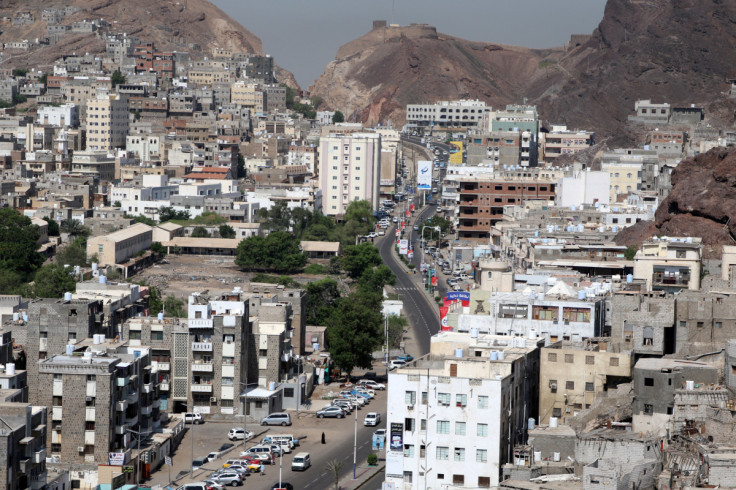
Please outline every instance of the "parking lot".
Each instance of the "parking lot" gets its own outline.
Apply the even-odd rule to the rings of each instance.
[[[265,476],[253,474],[248,477],[245,484],[250,488],[269,489],[279,480],[279,470],[283,480],[300,489],[323,489],[333,478],[325,467],[328,461],[337,459],[345,462],[342,474],[352,474],[354,436],[355,432],[355,413],[357,413],[357,433],[358,463],[362,463],[371,451],[372,433],[379,428],[385,428],[386,408],[386,391],[376,391],[376,397],[360,409],[342,419],[327,418],[319,419],[315,415],[316,411],[328,405],[331,401],[314,398],[309,411],[300,411],[299,418],[292,410],[292,426],[264,427],[249,423],[245,429],[255,432],[255,437],[244,445],[248,448],[255,446],[265,435],[290,434],[300,439],[300,446],[282,458],[275,458],[275,465],[265,465]],[[190,471],[192,434],[194,438],[194,459],[202,458],[213,451],[217,451],[224,443],[232,443],[226,438],[231,427],[242,427],[242,421],[224,422],[208,421],[189,430],[172,459],[171,477],[175,478],[181,471]],[[186,476],[176,481],[176,487],[189,482],[202,481],[229,459],[237,459],[243,447],[243,441],[233,441],[234,446],[215,460],[194,471],[193,477]],[[311,453],[312,467],[303,472],[292,472],[291,461],[295,454],[302,451]],[[165,485],[169,484],[168,467],[164,465],[147,484],[154,485],[158,484]],[[381,423],[376,427],[365,427],[362,422],[367,412],[378,412],[381,416]],[[341,389],[334,383],[326,388],[337,394]],[[326,444],[320,442],[324,432]]]

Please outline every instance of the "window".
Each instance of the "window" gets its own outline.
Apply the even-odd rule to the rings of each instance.
[[[436,459],[439,460],[448,460],[449,458],[449,448],[447,447],[438,446],[436,450]]]
[[[448,421],[438,421],[437,424],[437,433],[440,434],[449,434],[450,422]]]
[[[407,445],[404,445],[404,457],[411,458],[415,457],[414,456],[414,445],[409,444],[405,444]]]
[[[421,395],[421,404],[426,405],[427,403],[427,392],[422,392]]]
[[[549,383],[550,390],[552,393],[556,393],[557,391],[557,381],[556,379],[554,380],[551,379]]]
[[[572,354],[565,354],[565,363],[574,363],[574,355]]]
[[[454,461],[458,462],[462,462],[465,461],[465,449],[463,448],[455,448],[454,451]]]
[[[158,340],[160,341],[164,339],[164,335],[162,331],[155,331],[151,332],[151,340]]]
[[[437,396],[438,401],[440,405],[449,406],[450,402],[450,394],[448,393],[438,393]]]
[[[654,385],[654,379],[652,378],[645,378],[644,381],[644,385],[649,387],[653,387]]]
[[[574,381],[566,381],[566,389],[569,390],[574,390]]]
[[[455,425],[456,429],[455,430],[455,435],[466,435],[466,423],[464,422],[456,422]]]
[[[684,250],[677,250],[676,253],[676,258],[686,258],[686,251]]]
[[[454,476],[453,474],[453,485],[464,485],[464,475],[459,475],[455,474]]]
[[[478,408],[481,409],[487,409],[488,407],[489,398],[488,396],[480,395],[482,396],[478,396]]]
[[[476,462],[483,463],[487,462],[488,454],[486,453],[488,453],[487,449],[477,449],[476,452]]]
[[[420,430],[424,432],[427,430],[427,419],[421,419],[420,422]]]
[[[406,391],[405,394],[405,404],[408,405],[414,405],[416,401],[416,392],[414,391]]]
[[[594,365],[594,356],[586,356],[585,361],[586,359],[586,365]]]
[[[490,488],[490,477],[486,476],[479,476],[478,479],[478,487],[481,488]]]
[[[549,352],[547,357],[549,362],[557,362],[557,353]]]
[[[404,474],[404,483],[413,483],[413,472],[411,471],[404,471],[403,476]]]
[[[477,436],[482,437],[487,437],[488,435],[488,424],[482,423],[478,423],[477,426]]]
[[[653,414],[653,405],[649,404],[644,404],[644,414],[650,415]]]
[[[592,382],[586,382],[585,385],[585,391],[589,392],[593,392],[594,390],[594,383]]]
[[[611,357],[609,361],[610,366],[614,367],[618,367],[619,365],[619,358],[617,357]]]
[[[561,408],[553,408],[553,412],[552,416],[557,418],[561,417]]]
[[[715,328],[718,329],[722,328],[722,322],[715,322]]]
[[[467,404],[467,395],[465,394],[457,394],[456,397],[456,406],[459,407],[465,407]]]

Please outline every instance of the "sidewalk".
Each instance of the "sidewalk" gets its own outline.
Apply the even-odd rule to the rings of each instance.
[[[339,490],[352,490],[360,488],[373,477],[384,470],[385,466],[385,462],[379,461],[378,465],[374,466],[369,466],[366,464],[358,465],[356,472],[356,479],[352,479],[352,470],[349,476],[342,478],[339,483]]]

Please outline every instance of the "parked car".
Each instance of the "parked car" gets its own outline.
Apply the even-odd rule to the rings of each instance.
[[[201,414],[199,413],[195,413],[189,412],[184,414],[184,420],[185,424],[200,424],[204,423],[204,421]]]
[[[210,479],[209,479],[204,481],[204,482],[210,489],[215,490],[221,490],[225,488],[225,485],[223,484]]]
[[[346,399],[337,399],[339,400],[334,400],[331,404],[331,406],[336,406],[341,408],[349,414],[350,413],[356,408],[351,402]]]
[[[413,228],[414,231],[419,231],[419,227],[418,225],[414,225]]]
[[[218,451],[221,453],[233,447],[234,447],[234,445],[230,443],[226,443],[221,445]]]
[[[204,458],[200,458],[192,461],[192,470],[196,470],[205,465],[208,461]]]
[[[397,360],[400,360],[408,363],[414,360],[414,357],[408,354],[405,354],[397,356]]]
[[[375,380],[367,379],[363,379],[358,382],[358,384],[370,389],[377,390],[384,390],[387,388],[384,384],[376,382]]]
[[[288,490],[294,490],[294,486],[290,483],[281,481],[283,482],[277,482],[272,486],[272,490],[277,490],[281,489]]]
[[[375,412],[370,412],[365,416],[364,421],[364,426],[377,426],[381,421],[381,417],[379,413]]]
[[[241,427],[235,427],[230,430],[228,434],[228,439],[232,441],[237,440],[250,440],[255,434],[251,431],[246,431]]]
[[[273,453],[270,446],[261,445],[257,445],[250,448],[245,451],[240,453],[240,456],[261,455],[261,454],[268,455],[268,459],[273,459]]]
[[[288,413],[282,413],[273,413],[265,417],[261,421],[262,426],[270,425],[274,425],[289,426],[292,424],[290,416]]]
[[[243,478],[241,474],[234,471],[226,472],[216,475],[213,479],[216,483],[220,483],[224,485],[239,486],[243,484]]]
[[[323,418],[327,417],[332,418],[345,418],[345,413],[341,407],[335,406],[330,406],[316,412],[317,418]]]
[[[207,483],[207,481],[203,482],[195,482],[186,484],[181,486],[176,489],[178,490],[216,490],[215,486]]]
[[[383,428],[381,429],[377,429],[374,433],[375,436],[384,437],[386,436],[387,430],[388,429]]]
[[[213,461],[219,457],[219,453],[217,452],[210,452],[204,459],[208,462]]]
[[[292,460],[292,471],[303,471],[307,469],[311,466],[311,460],[310,453],[306,452],[301,452],[296,454]]]
[[[391,359],[389,366],[389,370],[393,370],[397,368],[402,367],[406,365],[406,363],[407,362],[396,359],[392,360]]]

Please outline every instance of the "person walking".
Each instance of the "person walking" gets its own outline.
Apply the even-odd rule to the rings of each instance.
[[[264,476],[265,474],[265,467],[263,463],[261,463],[259,468],[261,476]]]
[[[322,444],[326,444],[325,434],[323,431],[321,438],[321,442]]]

